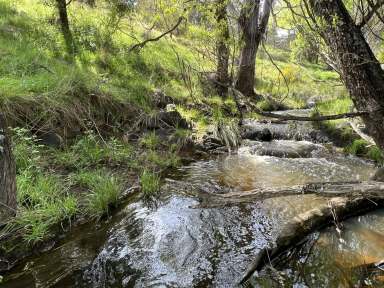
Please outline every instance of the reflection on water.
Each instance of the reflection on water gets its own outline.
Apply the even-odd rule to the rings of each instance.
[[[373,165],[353,157],[348,157],[330,152],[322,146],[304,142],[281,141],[268,144],[250,143],[240,149],[239,153],[235,155],[220,156],[216,159],[197,162],[185,167],[180,168],[176,174],[182,174],[184,186],[180,187],[171,181],[163,187],[162,197],[157,208],[149,208],[139,199],[130,201],[112,220],[98,227],[89,225],[76,230],[56,249],[41,256],[30,259],[6,277],[5,287],[235,287],[249,264],[260,249],[270,244],[277,236],[287,219],[314,207],[325,200],[321,197],[306,195],[284,197],[246,204],[240,204],[229,207],[204,208],[197,206],[198,200],[190,194],[182,193],[185,185],[193,189],[202,187],[223,193],[229,189],[244,191],[262,187],[274,187],[294,185],[320,181],[333,181],[366,180],[374,171]],[[302,159],[297,157],[283,158],[265,155],[272,151],[280,151],[283,145],[289,146],[291,156],[302,155]],[[333,236],[329,236],[323,243],[331,243]]]
[[[384,210],[379,210],[369,214],[345,221],[341,232],[332,227],[314,235],[312,240],[302,247],[288,263],[279,268],[284,272],[282,277],[285,285],[289,286],[295,283],[296,287],[384,287]],[[279,287],[268,272],[268,276],[257,280],[258,284],[263,283],[265,287]]]
[[[204,181],[224,186],[228,186],[237,190],[244,191],[262,187],[276,187],[298,185],[312,182],[316,182],[366,180],[374,173],[375,169],[373,165],[355,157],[346,157],[343,155],[332,153],[326,153],[326,149],[320,145],[310,144],[316,148],[311,151],[312,157],[302,158],[284,158],[269,156],[262,156],[258,155],[260,147],[255,145],[242,147],[237,154],[221,157],[216,161],[212,160],[195,163],[187,167],[182,168],[184,173],[188,175],[189,182],[195,184],[200,184]],[[291,147],[296,147],[299,152],[306,145],[306,141],[273,141],[283,145],[288,145]],[[264,144],[263,148],[270,146],[277,145],[273,143]]]

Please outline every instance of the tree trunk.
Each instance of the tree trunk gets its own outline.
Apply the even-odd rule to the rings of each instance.
[[[228,42],[230,37],[229,33],[229,29],[227,15],[227,0],[217,0],[216,17],[217,19],[218,31],[219,29],[218,36],[216,47],[217,59],[217,64],[216,79],[218,83],[217,88],[218,94],[223,97],[227,95],[228,91],[229,77],[228,68],[229,70],[229,61],[230,51],[228,46]]]
[[[11,142],[8,135],[6,125],[5,119],[0,113],[0,223],[4,223],[8,217],[12,216],[15,214],[17,206],[16,197],[16,171],[15,162],[12,154],[11,147]]]
[[[63,35],[68,55],[72,57],[75,53],[75,47],[73,38],[72,33],[69,26],[69,21],[68,17],[66,0],[56,0],[56,2],[59,14],[61,30]]]
[[[243,46],[241,51],[239,68],[235,88],[248,97],[255,98],[256,96],[254,89],[255,83],[256,53],[260,42],[260,34],[258,30],[259,18],[260,0],[247,0],[243,5],[239,19],[239,25],[242,32],[242,36]]]
[[[326,43],[333,52],[343,80],[357,109],[365,111],[369,111],[369,114],[362,117],[370,134],[380,148],[384,149],[384,73],[379,63],[365,39],[362,32],[352,19],[346,8],[341,0],[307,0],[311,11],[314,14],[312,18],[317,24],[320,32]]]
[[[236,85],[236,89],[246,96],[255,98],[257,99],[255,91],[254,92],[255,80],[256,57],[259,46],[266,31],[272,7],[273,0],[264,0],[263,7],[260,18],[259,16],[260,4],[260,0],[247,0],[241,12],[239,20],[239,24],[242,31],[242,34],[244,45],[241,52],[241,56],[239,70]]]

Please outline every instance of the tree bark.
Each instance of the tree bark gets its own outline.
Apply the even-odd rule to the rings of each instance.
[[[68,16],[67,9],[67,5],[66,0],[56,0],[56,4],[58,9],[60,21],[60,25],[61,29],[64,39],[68,55],[72,57],[75,53],[75,46],[71,30],[70,29]]]
[[[272,5],[272,0],[265,0],[264,2],[262,11],[260,17],[260,0],[248,0],[244,3],[239,20],[239,25],[242,31],[243,47],[241,53],[240,63],[235,88],[246,96],[253,98],[257,98],[254,90],[255,82],[256,57],[259,46],[266,31]]]
[[[217,91],[219,95],[223,97],[228,94],[229,77],[229,73],[228,71],[229,67],[229,63],[230,51],[228,46],[228,42],[230,37],[229,30],[227,15],[227,0],[217,0],[216,7],[216,16],[218,28],[218,37],[216,47],[217,60],[217,64],[216,79],[218,83],[217,86]]]
[[[0,223],[4,223],[8,217],[16,215],[15,214],[17,206],[16,197],[16,171],[15,162],[12,153],[11,142],[7,131],[7,127],[4,116],[0,113]]]
[[[384,127],[383,123],[384,119],[384,73],[378,61],[364,37],[363,33],[353,20],[341,0],[306,0],[310,11],[313,15],[312,19],[316,22],[321,35],[328,46],[334,55],[343,80],[357,109],[370,112],[362,117],[370,134],[380,148],[384,149]]]

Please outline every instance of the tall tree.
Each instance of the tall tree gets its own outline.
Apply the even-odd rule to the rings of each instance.
[[[304,0],[304,4],[306,5],[309,18],[315,23],[315,27],[322,37],[327,45],[333,53],[338,68],[344,82],[357,109],[363,111],[369,111],[368,115],[362,117],[370,134],[374,139],[377,145],[384,149],[384,72],[373,52],[366,40],[361,29],[362,26],[354,22],[350,14],[341,0]]]
[[[245,1],[241,10],[239,20],[239,26],[241,30],[243,46],[241,51],[240,62],[236,83],[236,89],[243,93],[245,96],[256,98],[256,94],[254,90],[255,82],[256,56],[259,46],[266,31],[272,6],[273,0],[264,0],[261,8],[260,0],[245,0]]]
[[[227,10],[227,0],[216,0],[216,19],[218,28],[217,29],[217,39],[216,48],[217,62],[216,79],[218,83],[217,87],[219,95],[223,96],[227,95],[228,89],[227,85],[229,84],[230,79],[228,70],[229,68],[229,64],[230,50],[228,44],[230,36],[229,30]]]
[[[72,33],[70,29],[68,15],[67,8],[67,4],[66,0],[56,0],[56,5],[59,13],[60,23],[61,30],[63,35],[67,51],[70,57],[74,56],[75,52],[75,45]]]
[[[16,171],[15,162],[12,153],[11,148],[11,144],[7,130],[7,126],[4,117],[0,113],[0,223],[10,216],[15,214],[17,206],[16,197]]]

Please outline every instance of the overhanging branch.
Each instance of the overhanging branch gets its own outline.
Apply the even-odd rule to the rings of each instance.
[[[136,44],[132,46],[129,50],[129,52],[130,52],[137,49],[142,49],[146,44],[150,42],[154,42],[159,40],[165,36],[171,33],[178,28],[178,27],[182,22],[184,19],[184,17],[180,17],[177,22],[172,28],[158,36],[154,38],[147,39],[144,41]]]

